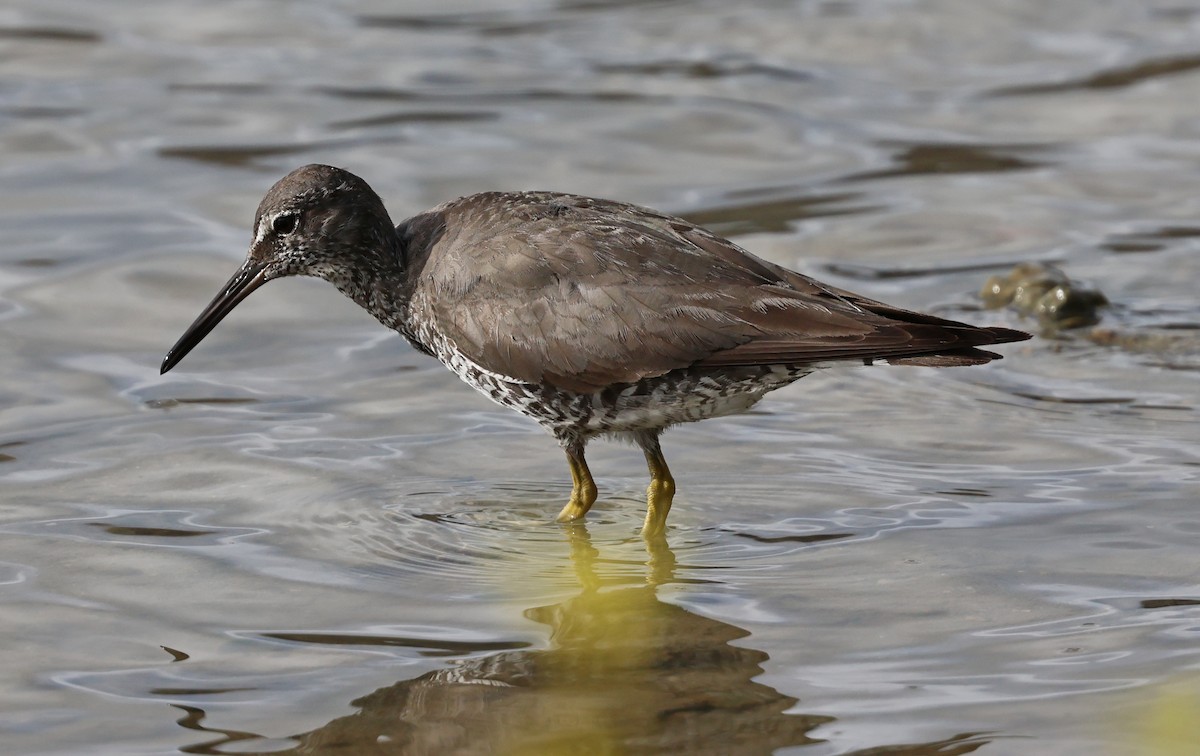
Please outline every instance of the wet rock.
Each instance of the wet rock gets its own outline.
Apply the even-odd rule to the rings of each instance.
[[[1029,262],[1016,265],[1008,274],[992,276],[985,283],[981,292],[981,297],[985,306],[992,309],[1011,306],[1022,315],[1036,317],[1043,328],[1051,330],[1070,329],[1096,324],[1100,319],[1100,309],[1108,304],[1108,300],[1101,292],[1071,281],[1065,273],[1056,267],[1040,263]]]
[[[1056,266],[1026,261],[1015,266],[1007,274],[988,277],[980,293],[984,306],[992,310],[1009,306],[1023,316],[1036,318],[1045,336],[1054,337],[1060,348],[1065,348],[1077,339],[1162,361],[1163,365],[1179,369],[1195,369],[1195,356],[1200,353],[1200,325],[1188,320],[1168,323],[1148,323],[1146,313],[1133,313],[1127,308],[1115,308],[1110,317],[1121,322],[1099,326],[1102,312],[1110,303],[1103,293],[1071,279]]]
[[[1098,290],[1079,288],[1068,283],[1054,286],[1039,297],[1033,307],[1033,313],[1043,326],[1050,326],[1060,329],[1070,329],[1096,324],[1100,319],[1099,310],[1109,304],[1107,298]]]

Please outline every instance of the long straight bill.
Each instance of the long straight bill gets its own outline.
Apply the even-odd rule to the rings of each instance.
[[[251,260],[247,260],[168,352],[162,362],[160,374],[164,374],[177,364],[230,312],[252,292],[266,282],[265,273],[266,263]]]

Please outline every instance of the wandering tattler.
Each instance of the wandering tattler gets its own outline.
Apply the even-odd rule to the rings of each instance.
[[[288,174],[270,189],[257,209],[248,259],[166,355],[160,371],[169,371],[240,302],[265,282],[294,274],[324,278],[421,351],[437,358],[467,383],[496,402],[531,417],[554,435],[566,452],[574,487],[558,521],[583,518],[598,495],[583,452],[591,438],[608,434],[630,440],[643,449],[651,476],[643,534],[662,534],[676,488],[658,441],[668,426],[746,411],[765,395],[829,363],[887,363],[944,367],[982,364],[1001,357],[977,346],[1025,340],[1029,334],[1000,327],[977,327],[895,307],[835,288],[755,257],[733,243],[687,221],[630,204],[553,192],[486,192],[453,200],[394,226],[379,196],[360,177],[335,167],[309,164]]]

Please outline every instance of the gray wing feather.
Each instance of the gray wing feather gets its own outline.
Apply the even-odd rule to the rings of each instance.
[[[545,382],[570,391],[590,392],[687,367],[806,363],[842,359],[866,360],[939,353],[1008,339],[983,329],[902,310],[835,289],[751,255],[736,245],[685,221],[631,205],[553,193],[473,195],[436,208],[444,229],[420,274],[412,304],[452,342],[485,369],[525,382]]]

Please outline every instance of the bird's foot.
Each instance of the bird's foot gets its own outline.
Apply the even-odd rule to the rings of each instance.
[[[597,499],[597,489],[590,479],[585,482],[577,483],[573,489],[570,499],[557,516],[556,521],[562,523],[577,521],[584,517]]]
[[[654,539],[661,538],[665,532],[666,522],[673,500],[675,489],[675,482],[670,476],[659,478],[653,478],[647,489],[647,512],[642,531],[643,538]]]
[[[589,508],[572,498],[562,509],[555,520],[560,523],[569,523],[583,518]]]
[[[561,523],[576,521],[584,517],[597,499],[597,489],[583,455],[583,445],[568,445],[566,452],[573,483],[572,493],[568,502],[561,511],[556,519]]]

